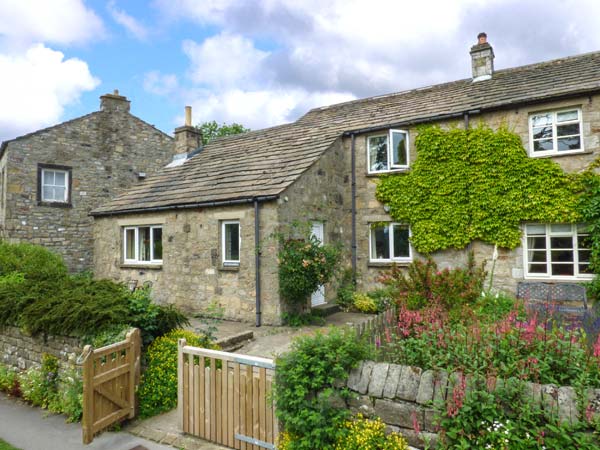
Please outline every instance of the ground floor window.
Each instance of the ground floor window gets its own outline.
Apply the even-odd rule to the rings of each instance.
[[[379,224],[371,226],[370,235],[370,260],[374,262],[403,262],[412,260],[412,252],[409,240],[410,234],[409,226],[405,224],[393,223],[388,224]]]
[[[223,221],[222,224],[221,236],[222,242],[222,261],[224,266],[237,266],[240,262],[240,252],[241,244],[240,225],[239,221]]]
[[[577,224],[526,224],[525,229],[524,247],[525,275],[531,278],[592,278],[593,275],[589,267],[590,255],[589,233],[585,225]]]
[[[134,226],[124,228],[123,250],[124,252],[124,262],[136,264],[142,263],[161,264],[163,258],[162,235],[162,226]]]

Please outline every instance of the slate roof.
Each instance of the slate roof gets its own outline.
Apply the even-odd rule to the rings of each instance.
[[[368,98],[314,109],[293,123],[214,140],[180,167],[167,168],[93,211],[93,215],[119,214],[154,210],[206,206],[216,203],[252,201],[254,197],[274,198],[288,187],[306,170],[344,133],[364,131],[376,127],[398,126],[430,121],[474,111],[483,112],[513,106],[584,94],[600,92],[600,51],[514,68],[495,71],[492,79],[473,83],[471,78],[387,95]]]

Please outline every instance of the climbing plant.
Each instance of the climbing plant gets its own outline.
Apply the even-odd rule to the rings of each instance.
[[[566,174],[559,165],[549,159],[536,159],[528,157],[519,137],[505,128],[495,131],[483,125],[470,130],[456,129],[444,130],[436,126],[420,128],[416,141],[418,157],[408,173],[387,175],[381,178],[377,188],[377,199],[390,207],[390,214],[394,220],[411,224],[412,242],[417,251],[424,253],[450,248],[463,248],[475,239],[507,248],[515,248],[520,244],[521,234],[520,224],[525,221],[551,223],[572,223],[582,219],[578,209],[579,193],[583,190],[582,176]]]

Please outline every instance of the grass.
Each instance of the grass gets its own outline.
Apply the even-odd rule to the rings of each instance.
[[[7,442],[0,438],[0,450],[21,450],[9,444]]]

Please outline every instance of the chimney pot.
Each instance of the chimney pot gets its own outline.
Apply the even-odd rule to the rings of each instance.
[[[117,111],[130,112],[130,101],[124,96],[119,95],[118,89],[114,89],[112,93],[108,93],[100,97],[100,107],[101,111],[106,111],[113,112]]]
[[[494,62],[494,54],[492,46],[487,41],[487,34],[483,32],[478,34],[478,42],[476,45],[472,46],[470,52],[472,60],[472,74],[473,82],[488,80],[492,78],[494,70],[493,60]]]
[[[192,126],[192,110],[191,106],[185,106],[185,126]]]

